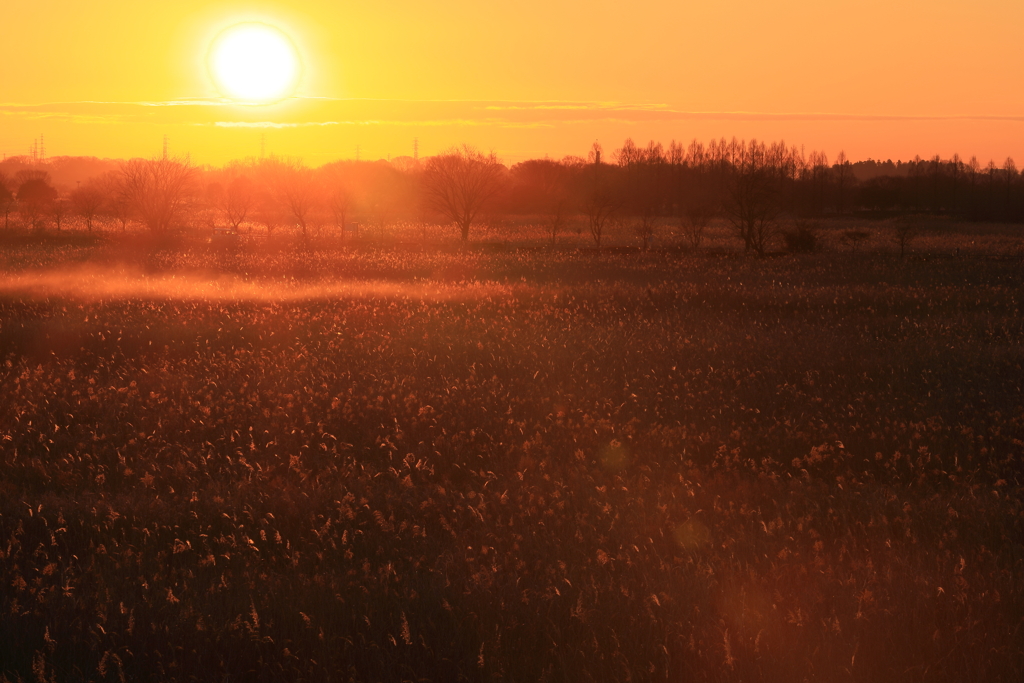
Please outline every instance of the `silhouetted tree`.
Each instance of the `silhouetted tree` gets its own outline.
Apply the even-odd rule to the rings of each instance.
[[[938,212],[941,207],[941,200],[942,200],[940,188],[943,171],[941,157],[936,154],[929,163],[929,172],[931,179],[931,211]]]
[[[695,251],[701,247],[706,229],[715,215],[716,211],[710,203],[695,203],[684,211],[680,218],[680,227],[687,245]]]
[[[12,181],[4,174],[0,172],[0,212],[2,212],[4,217],[4,226],[5,230],[9,228],[9,215],[15,205],[15,198],[12,185]]]
[[[570,158],[562,162],[546,159],[531,160],[515,165],[511,171],[511,177],[518,191],[515,195],[515,200],[523,204],[530,210],[541,215],[552,246],[556,243],[558,234],[565,228],[569,221],[571,210],[572,200],[569,189],[575,176],[583,166],[582,160],[575,160]]]
[[[747,250],[753,250],[763,256],[777,229],[777,220],[781,213],[777,183],[778,171],[763,144],[752,140],[734,173],[728,208],[729,219]]]
[[[910,244],[920,233],[920,223],[918,217],[911,215],[897,217],[893,223],[893,227],[892,238],[899,248],[900,259],[904,257],[907,248]]]
[[[268,236],[272,235],[277,228],[284,224],[285,220],[284,212],[273,193],[268,190],[262,190],[257,194],[254,217],[256,221],[262,225],[266,229]]]
[[[854,179],[852,165],[849,161],[844,151],[841,150],[837,155],[834,167],[837,193],[836,211],[841,214],[845,211],[845,202],[847,193],[850,185]]]
[[[351,194],[343,185],[336,185],[331,191],[329,197],[329,206],[335,225],[341,232],[342,236],[344,236],[352,203]]]
[[[93,220],[101,211],[105,203],[109,198],[104,186],[100,181],[94,179],[89,181],[72,191],[70,198],[73,210],[85,221],[88,231],[93,231]]]
[[[58,194],[48,206],[49,215],[53,218],[57,231],[61,231],[63,224],[65,220],[71,212],[72,208],[70,200],[66,197]]]
[[[261,160],[255,172],[261,189],[256,200],[259,206],[260,221],[267,227],[269,233],[280,224],[289,222],[298,227],[303,237],[308,237],[309,224],[313,213],[321,205],[321,190],[319,179],[313,171],[298,161],[273,157]]]
[[[915,211],[921,211],[922,195],[923,177],[925,170],[925,163],[918,154],[914,158],[910,163],[909,175],[911,182],[912,205]]]
[[[240,225],[250,217],[256,201],[256,194],[253,181],[245,175],[240,175],[232,178],[224,190],[218,207],[233,232],[237,232]]]
[[[957,210],[957,195],[960,180],[963,174],[964,165],[962,160],[958,153],[955,152],[949,163],[949,175],[951,180],[950,201],[950,210],[955,213]]]
[[[987,203],[989,208],[988,213],[989,219],[995,219],[999,216],[995,206],[997,201],[996,196],[996,190],[999,170],[994,161],[990,159],[985,171],[987,176],[987,189],[988,199]]]
[[[825,152],[812,151],[808,160],[810,167],[812,190],[812,214],[817,216],[822,214],[824,210],[829,182],[830,170],[828,166],[828,160]]]
[[[648,203],[644,203],[637,218],[637,222],[635,226],[635,232],[640,239],[644,250],[649,248],[653,239],[656,228],[661,218],[652,204]]]
[[[152,232],[163,233],[172,229],[185,212],[198,171],[187,158],[163,158],[150,160],[134,159],[123,164],[121,170],[121,194],[128,206]]]
[[[466,144],[461,147],[454,147],[428,160],[423,178],[425,195],[432,208],[459,228],[463,243],[468,240],[470,229],[487,202],[499,190],[504,170],[494,154],[485,155]]]
[[[132,209],[128,199],[122,193],[118,193],[109,198],[105,206],[107,214],[111,218],[121,227],[122,232],[126,232],[127,226],[131,220],[132,213]]]
[[[312,170],[298,164],[285,166],[283,174],[278,178],[277,192],[280,204],[286,209],[286,213],[292,218],[300,229],[303,236],[307,236],[309,218],[318,202],[318,189]]]
[[[1012,218],[1014,214],[1013,199],[1013,190],[1019,175],[1014,161],[1011,157],[1007,157],[1002,168],[1002,172],[1005,190],[1004,207],[1004,217],[1008,219]]]
[[[631,139],[627,139],[615,155],[620,170],[621,182],[625,197],[626,210],[636,217],[635,231],[640,238],[644,249],[649,248],[665,202],[665,190],[664,183],[666,167],[663,146],[651,140],[645,149],[637,147]]]
[[[580,206],[582,212],[586,218],[589,231],[596,247],[600,249],[607,225],[610,219],[621,206],[621,200],[617,195],[604,167],[595,163],[589,166],[586,170],[585,190]]]
[[[38,171],[28,171],[17,174],[21,180],[17,193],[17,198],[19,209],[25,219],[33,229],[41,229],[43,216],[49,211],[51,205],[57,197],[57,190],[49,183],[49,176],[46,172]]]
[[[877,176],[868,180],[861,185],[859,193],[859,201],[861,205],[875,211],[892,211],[899,203],[903,186],[898,178],[894,178],[890,176]]]
[[[978,177],[980,169],[980,165],[976,156],[972,156],[967,165],[967,172],[970,196],[969,197],[969,215],[972,221],[977,219],[977,189]]]

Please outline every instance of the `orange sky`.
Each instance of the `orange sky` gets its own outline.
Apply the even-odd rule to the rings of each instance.
[[[856,3],[825,0],[652,1],[530,0],[499,4],[467,0],[364,2],[246,2],[102,0],[40,0],[6,5],[0,24],[0,153],[25,154],[39,134],[45,135],[47,155],[154,156],[167,134],[172,153],[188,153],[199,163],[214,163],[259,153],[262,134],[267,152],[302,157],[311,165],[355,155],[356,145],[365,159],[411,154],[415,137],[424,156],[461,141],[496,151],[507,163],[542,155],[584,154],[595,139],[612,151],[626,136],[645,141],[721,137],[780,139],[834,155],[843,148],[852,159],[976,154],[982,163],[1012,156],[1024,162],[1024,3],[1019,0],[864,0]],[[242,21],[263,21],[284,30],[298,46],[305,69],[295,97],[276,105],[256,106],[225,103],[206,73],[205,58],[210,42],[223,28]]]

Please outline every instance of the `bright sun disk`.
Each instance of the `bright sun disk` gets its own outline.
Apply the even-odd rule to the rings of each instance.
[[[300,71],[300,63],[296,49],[289,37],[277,28],[264,23],[250,22],[231,26],[220,33],[211,45],[208,61],[211,74],[219,90],[226,96],[239,101],[254,103],[268,103],[283,99],[291,95],[296,87]]]

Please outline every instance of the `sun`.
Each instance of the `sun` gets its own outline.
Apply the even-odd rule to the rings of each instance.
[[[222,31],[211,44],[208,59],[208,67],[217,87],[223,95],[240,102],[261,104],[279,101],[293,94],[297,86],[302,66],[295,46],[285,33],[273,26],[258,22],[248,22],[234,25]]]

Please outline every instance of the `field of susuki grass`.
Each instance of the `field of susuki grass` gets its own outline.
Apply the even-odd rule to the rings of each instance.
[[[920,249],[906,260],[866,250],[754,259],[735,254],[599,253],[576,251],[299,248],[91,241],[5,245],[0,282],[0,674],[9,681],[954,681],[1019,681],[1024,675],[1024,264],[1005,250]]]

